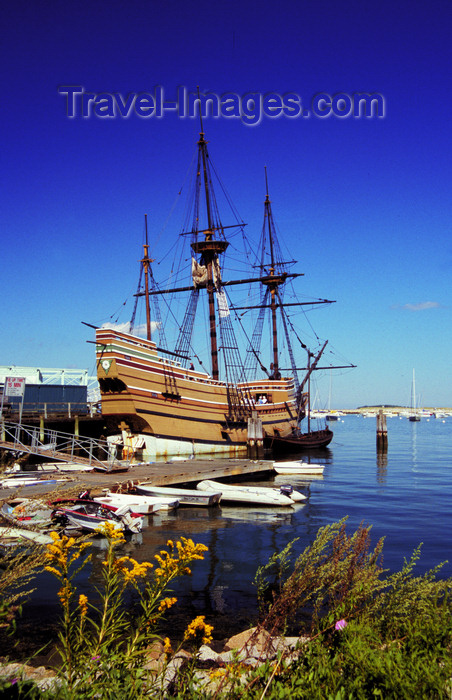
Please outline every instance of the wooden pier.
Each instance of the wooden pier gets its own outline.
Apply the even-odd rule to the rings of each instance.
[[[147,463],[136,463],[132,461],[120,460],[110,454],[107,442],[102,439],[86,438],[71,434],[45,428],[39,423],[27,426],[17,423],[8,423],[3,420],[0,424],[0,449],[21,453],[28,453],[44,459],[44,466],[49,466],[49,460],[58,460],[57,466],[63,463],[71,465],[90,466],[92,471],[79,470],[59,473],[70,478],[70,482],[52,484],[44,483],[44,479],[51,479],[55,474],[41,469],[43,484],[21,487],[21,494],[44,493],[63,487],[86,489],[110,488],[123,484],[125,488],[128,481],[148,481],[156,486],[186,484],[192,484],[205,479],[256,479],[268,477],[273,471],[273,460],[257,459],[236,459],[213,457],[203,457],[196,459],[175,457],[166,461],[158,461]]]
[[[70,489],[75,492],[89,489],[92,494],[100,493],[103,489],[113,489],[120,488],[127,490],[129,483],[137,481],[150,483],[155,486],[167,486],[189,484],[192,488],[195,483],[205,479],[221,479],[237,481],[246,480],[256,480],[268,478],[274,473],[272,460],[199,459],[201,460],[192,460],[131,465],[127,472],[119,473],[114,471],[108,472],[101,472],[96,470],[61,474],[71,479],[62,482],[50,483],[44,481],[47,476],[43,473],[43,483],[20,488],[20,496],[34,496],[46,494],[50,497],[55,496],[58,491]],[[14,489],[0,489],[0,493],[6,495],[12,493]],[[52,478],[51,472],[46,478]]]

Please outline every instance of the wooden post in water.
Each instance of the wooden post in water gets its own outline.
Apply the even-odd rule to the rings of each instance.
[[[382,410],[380,410],[377,415],[377,431],[376,435],[377,439],[377,451],[387,451],[388,442],[387,429],[386,417]]]
[[[252,415],[248,419],[248,440],[247,438],[248,456],[249,459],[260,459],[263,455],[263,438],[262,421],[258,416],[257,411],[252,411]]]

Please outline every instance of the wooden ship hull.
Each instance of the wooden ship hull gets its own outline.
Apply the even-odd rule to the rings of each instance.
[[[180,362],[164,358],[153,341],[112,329],[103,328],[96,331],[97,373],[101,393],[102,411],[110,432],[120,432],[122,440],[115,438],[120,457],[142,461],[176,455],[222,454],[232,456],[246,452],[249,443],[266,435],[289,435],[296,428],[298,411],[293,378],[276,380],[262,379],[233,385],[214,380],[206,373],[183,367]],[[251,418],[253,427],[261,422],[262,430],[249,429]],[[257,402],[262,395],[266,395],[267,403],[262,405]]]

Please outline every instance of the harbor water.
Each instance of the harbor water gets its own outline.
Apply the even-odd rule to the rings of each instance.
[[[319,528],[347,517],[347,530],[350,534],[362,523],[371,526],[372,546],[384,536],[383,567],[392,571],[399,570],[421,542],[421,555],[414,572],[419,575],[447,560],[439,575],[444,578],[452,577],[451,533],[452,529],[452,461],[450,447],[452,435],[452,418],[432,418],[414,422],[398,417],[388,418],[388,447],[386,453],[378,453],[376,447],[376,420],[355,415],[343,417],[331,424],[335,436],[329,448],[310,457],[311,461],[325,464],[324,477],[274,476],[259,484],[277,485],[290,483],[308,497],[307,501],[288,508],[221,505],[213,508],[189,507],[150,516],[149,527],[124,545],[124,552],[140,561],[149,561],[170,539],[174,541],[183,536],[205,544],[209,549],[203,561],[194,562],[191,576],[179,580],[172,587],[179,601],[173,616],[174,629],[201,613],[216,628],[219,638],[238,632],[255,622],[257,611],[256,591],[253,582],[257,568],[294,539],[294,557],[313,541]],[[38,586],[29,604],[34,613],[47,611],[47,620],[55,611],[57,582],[47,574],[38,578]],[[94,587],[99,584],[104,554],[101,539],[94,548],[93,564],[78,579],[79,590],[92,598]]]

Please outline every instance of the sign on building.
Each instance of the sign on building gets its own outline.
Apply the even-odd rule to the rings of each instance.
[[[8,397],[23,397],[25,389],[25,378],[21,377],[6,377],[5,380],[4,391],[4,395]]]

